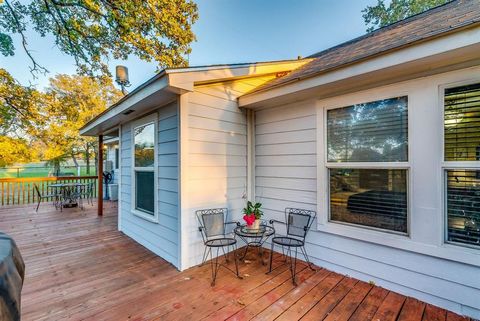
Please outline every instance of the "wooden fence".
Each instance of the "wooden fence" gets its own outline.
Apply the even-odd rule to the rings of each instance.
[[[97,182],[98,176],[68,176],[66,177],[49,177],[27,178],[0,178],[0,188],[1,206],[10,205],[18,205],[38,202],[38,196],[34,189],[34,183],[38,186],[39,190],[42,195],[50,194],[55,191],[48,185],[63,183],[86,183]],[[97,184],[95,184],[94,191],[94,196],[97,197]],[[50,201],[45,199],[42,201]]]

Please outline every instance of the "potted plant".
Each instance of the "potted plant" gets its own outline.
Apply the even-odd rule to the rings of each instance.
[[[261,208],[262,204],[258,202],[254,204],[250,201],[248,201],[246,206],[243,210],[244,215],[243,219],[245,220],[247,228],[252,229],[259,229],[260,227],[261,218],[263,214],[263,213],[260,208]]]

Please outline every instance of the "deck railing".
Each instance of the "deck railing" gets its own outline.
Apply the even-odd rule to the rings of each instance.
[[[48,177],[26,178],[0,178],[0,188],[1,206],[10,205],[18,205],[38,202],[38,196],[34,189],[34,184],[37,185],[42,195],[50,194],[54,191],[48,186],[52,184],[65,183],[86,183],[97,182],[98,176],[67,176],[65,177]],[[94,184],[94,196],[97,196],[97,184]],[[45,199],[42,201],[51,201],[46,199]]]

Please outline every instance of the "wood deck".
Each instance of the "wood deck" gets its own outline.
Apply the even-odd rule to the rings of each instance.
[[[164,320],[298,320],[428,320],[467,320],[447,311],[352,278],[321,269],[315,272],[300,263],[297,288],[292,285],[289,273],[285,266],[277,269],[270,275],[265,275],[266,267],[261,265],[255,253],[251,252],[250,262],[239,264],[244,279],[240,280],[224,270],[220,270],[216,287],[210,287],[210,266],[195,267],[181,273],[168,263],[117,231],[117,209],[115,203],[105,203],[105,216],[100,218],[96,216],[96,207],[87,206],[85,212],[78,209],[67,209],[60,213],[48,205],[42,205],[38,214],[34,212],[33,205],[18,207],[0,207],[0,229],[14,237],[26,262],[26,279],[22,295],[22,320]]]

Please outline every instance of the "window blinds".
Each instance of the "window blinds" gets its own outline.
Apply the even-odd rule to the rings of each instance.
[[[444,131],[445,138],[444,145],[445,161],[473,161],[480,160],[480,84],[474,84],[445,90],[444,106],[445,104],[444,119],[445,126]]]

